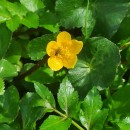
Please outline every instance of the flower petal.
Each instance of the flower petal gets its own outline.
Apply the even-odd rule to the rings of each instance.
[[[64,56],[63,59],[63,63],[64,67],[69,68],[74,68],[75,65],[77,61],[77,56],[75,55],[70,55],[68,56]]]
[[[75,40],[71,40],[72,44],[71,42],[71,47],[69,48],[70,52],[71,53],[76,55],[77,54],[81,51],[83,46],[83,42],[81,41]]]
[[[55,57],[50,57],[48,60],[48,65],[53,71],[57,71],[61,69],[63,67],[63,63],[60,57],[59,59],[58,57],[54,56]]]
[[[56,41],[53,41],[49,42],[47,46],[46,51],[49,56],[54,56],[56,52],[56,51],[58,48]]]
[[[71,39],[71,36],[68,32],[64,31],[62,32],[60,32],[57,37],[57,42],[59,43],[63,42],[61,43],[68,41],[72,40]]]

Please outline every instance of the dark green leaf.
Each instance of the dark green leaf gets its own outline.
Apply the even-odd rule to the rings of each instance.
[[[81,105],[81,109],[80,118],[81,122],[84,126],[86,128],[89,130],[102,130],[104,122],[107,116],[108,112],[108,110],[104,109],[105,110],[101,110],[102,106],[102,103],[101,98],[98,91],[97,91],[96,87],[93,87],[93,89],[91,89],[85,98]]]
[[[39,25],[44,28],[54,33],[59,31],[59,27],[57,17],[55,14],[56,13],[48,12],[40,12],[40,14]]]
[[[130,115],[130,110],[129,112],[130,104],[130,93],[129,95],[130,87],[128,82],[128,85],[125,86],[121,88],[116,92],[112,95],[112,98],[109,104],[110,109],[110,113],[109,116],[110,114],[110,119],[113,120],[116,118],[118,118],[118,119],[122,117],[122,116],[126,116]]]
[[[47,87],[42,84],[41,84],[37,82],[38,83],[34,83],[34,86],[37,93],[43,100],[44,107],[48,108],[46,109],[51,109],[55,108],[55,101],[53,96],[51,92],[52,91],[49,91]]]
[[[11,43],[10,47],[9,47],[7,52],[5,56],[5,60],[6,58],[10,63],[15,64],[17,64],[19,61],[21,57],[21,52],[22,50],[20,45],[18,41],[12,40]]]
[[[28,53],[29,57],[33,60],[41,60],[43,57],[44,56],[46,55],[46,47],[49,41],[50,42],[53,38],[53,36],[51,35],[44,35],[41,37],[39,37],[30,41],[28,45]]]
[[[39,9],[44,7],[43,2],[40,0],[30,0],[32,1],[24,0],[20,0],[21,4],[22,4],[30,11],[34,12],[38,10]]]
[[[0,78],[12,77],[17,75],[17,71],[15,66],[13,65],[8,61],[4,59],[0,60]]]
[[[40,97],[36,94],[32,93],[28,93],[22,98],[21,103],[21,110],[23,125],[23,129],[26,130],[33,130],[34,127],[35,129],[35,124],[37,120],[41,118],[46,112],[47,110],[40,106],[43,106],[43,104]]]
[[[121,23],[125,17],[127,13],[128,9],[128,4],[129,0],[108,0],[110,1],[106,0],[97,0],[96,2],[92,3],[93,11],[94,13],[95,11],[95,16],[97,20],[96,25],[96,29],[95,29],[97,32],[102,34],[102,36],[105,36],[109,38],[113,36],[118,30]]]
[[[42,124],[40,127],[40,130],[53,130],[51,129],[56,130],[68,130],[68,128],[69,128],[71,124],[71,120],[69,119],[64,119],[63,117],[53,116],[55,115],[50,115]]]
[[[83,30],[82,28],[83,34],[84,34],[86,39],[89,38],[89,37],[91,34],[95,25],[96,21],[93,15],[92,9],[91,9],[90,5],[89,0],[88,1],[88,3],[86,11],[85,22],[83,26]]]
[[[2,94],[0,97],[1,100],[0,101],[0,107],[1,111],[0,116],[0,123],[9,123],[13,121],[14,121],[17,116],[19,108],[19,95],[17,89],[13,86],[9,87],[5,92],[3,96]]]
[[[76,114],[78,111],[78,104],[79,106],[78,101],[78,93],[76,92],[68,79],[69,78],[65,78],[60,85],[60,88],[58,94],[58,101],[60,106],[63,111],[65,111],[66,115],[70,115],[68,116],[72,117],[76,116]]]
[[[33,82],[39,82],[45,84],[47,84],[52,83],[57,81],[55,77],[54,76],[54,70],[53,72],[50,68],[46,67],[40,67],[40,68],[28,76],[26,77],[26,81]]]
[[[5,90],[5,85],[3,79],[0,78],[0,95],[3,95],[5,91],[4,88]]]
[[[87,3],[84,3],[84,0],[70,0],[72,1],[64,0],[57,0],[56,3],[56,11],[58,16],[60,20],[60,24],[65,27],[68,28],[81,27],[83,26],[85,22],[85,18],[86,12]]]
[[[0,124],[0,130],[15,130],[9,126],[10,125],[4,124]]]
[[[11,32],[7,29],[5,25],[1,24],[0,27],[0,59],[4,57],[10,44],[11,36]]]
[[[119,50],[115,44],[108,40],[104,38],[93,38],[89,40],[87,44],[84,44],[84,47],[79,57],[79,59],[80,59],[75,68],[70,70],[69,73],[69,79],[74,87],[79,90],[80,94],[82,94],[82,96],[84,96],[92,86],[100,86],[97,88],[102,89],[108,87],[114,79],[116,71],[117,65],[119,64],[120,60]],[[91,53],[90,51],[91,49]]]

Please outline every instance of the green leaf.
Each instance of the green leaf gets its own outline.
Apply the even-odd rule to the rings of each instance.
[[[0,78],[0,95],[3,95],[5,91],[4,88],[5,90],[5,85],[3,79]]]
[[[34,72],[28,76],[26,77],[26,81],[31,82],[39,82],[45,84],[47,84],[52,83],[57,81],[57,80],[54,76],[54,70],[53,72],[50,68],[46,67],[41,67]]]
[[[21,19],[21,23],[29,28],[37,28],[39,24],[39,18],[37,14],[36,13],[28,12],[26,16]]]
[[[119,119],[120,118],[123,116],[127,116],[130,115],[130,110],[129,112],[130,104],[130,93],[129,95],[130,87],[128,82],[128,85],[125,86],[121,88],[116,92],[112,95],[112,98],[109,103],[110,111],[110,112],[109,116],[111,120],[115,120],[115,118]]]
[[[38,83],[34,83],[34,86],[37,93],[43,100],[44,104],[44,107],[48,108],[46,109],[51,109],[55,108],[55,100],[51,92],[52,91],[49,91],[47,87],[42,84],[41,84],[37,82]]]
[[[13,129],[9,126],[10,125],[5,124],[0,124],[0,130],[15,130]]]
[[[22,119],[23,123],[23,129],[26,130],[33,130],[33,128],[35,128],[36,121],[42,117],[46,112],[47,110],[45,108],[41,107],[43,104],[41,101],[41,99],[38,95],[34,93],[29,93],[29,92],[22,98],[20,106],[21,110]]]
[[[69,79],[74,87],[79,90],[79,92],[82,97],[85,96],[89,89],[93,86],[98,86],[99,89],[103,89],[107,87],[111,84],[114,79],[116,72],[117,65],[119,64],[120,60],[119,50],[115,44],[108,40],[104,38],[93,38],[89,40],[87,44],[84,44],[84,47],[79,57],[80,60],[79,61],[74,69],[69,70]]]
[[[22,50],[20,45],[18,41],[14,40],[12,40],[11,43],[10,47],[9,47],[7,52],[5,56],[5,59],[9,61],[9,62],[13,64],[17,64],[19,61],[21,57],[21,54]]]
[[[8,61],[4,59],[3,59],[1,60],[0,61],[0,78],[2,78],[13,77],[17,75],[17,71],[14,65],[13,65]]]
[[[92,9],[91,9],[90,5],[89,0],[88,1],[88,3],[86,11],[85,22],[82,29],[83,33],[84,34],[86,39],[89,38],[89,37],[91,34],[94,28],[96,21],[93,15]]]
[[[29,57],[33,60],[39,60],[43,59],[43,58],[46,54],[46,49],[48,42],[50,42],[53,38],[53,36],[51,35],[43,35],[43,36],[36,38],[30,41],[28,45],[28,53]]]
[[[60,107],[64,112],[65,110],[66,115],[71,116],[69,117],[73,117],[77,115],[76,114],[78,111],[78,105],[79,107],[78,100],[78,93],[76,92],[68,79],[69,78],[65,78],[60,85],[60,88],[58,94],[58,100]]]
[[[10,14],[8,10],[4,7],[2,3],[4,2],[1,0],[0,3],[0,23],[6,22],[5,21],[10,19]]]
[[[120,128],[120,130],[129,130],[130,128],[130,117],[126,117],[126,118],[122,120],[118,123],[117,123]]]
[[[8,88],[3,95],[0,96],[0,111],[1,109],[0,118],[0,123],[9,123],[13,121],[14,121],[17,116],[19,109],[19,94],[17,90],[14,86],[12,86]]]
[[[58,0],[56,1],[56,5],[55,9],[58,16],[60,20],[60,24],[66,28],[68,28],[81,27],[83,26],[85,22],[85,18],[86,12],[87,3],[84,2],[84,0],[70,0],[72,1],[64,0]]]
[[[95,15],[97,22],[96,21],[96,26],[95,30],[99,33],[103,35],[101,36],[105,36],[109,38],[113,36],[118,30],[121,23],[125,17],[128,11],[128,4],[129,0],[108,0],[110,1],[106,0],[97,0],[96,2],[92,3],[93,11],[94,13],[95,11]]]
[[[89,130],[102,130],[104,122],[107,116],[108,112],[109,111],[105,109],[101,110],[102,106],[102,103],[101,98],[98,91],[97,91],[96,87],[93,87],[93,89],[91,89],[85,98],[81,105],[81,109],[80,118],[81,122],[85,128],[87,128]]]
[[[11,16],[15,16],[15,15],[19,16],[23,16],[26,15],[27,11],[27,9],[22,5],[18,2],[11,3],[11,2],[3,0],[1,0],[0,3],[2,6],[6,8],[11,15]]]
[[[14,16],[12,17],[11,18],[11,19],[7,21],[6,22],[7,27],[13,32],[19,27],[21,21],[19,17],[18,16]]]
[[[68,128],[69,128],[71,124],[71,120],[69,119],[64,119],[63,117],[53,116],[55,115],[50,115],[42,124],[40,127],[40,130],[53,130],[51,129],[56,130],[68,130]]]
[[[44,5],[42,1],[40,0],[30,0],[32,1],[24,0],[20,0],[21,4],[25,6],[28,10],[34,12],[44,7]]]
[[[10,44],[11,36],[11,32],[7,29],[5,25],[1,24],[0,27],[0,59],[4,57]]]
[[[39,16],[40,14],[39,24],[40,26],[54,33],[58,32],[59,30],[58,20],[56,14],[51,12],[46,12],[48,11],[44,12],[46,11],[42,12],[44,11],[40,12]]]

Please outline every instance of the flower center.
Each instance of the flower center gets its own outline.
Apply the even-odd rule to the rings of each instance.
[[[60,49],[58,48],[55,53],[55,57],[56,56],[60,53]]]

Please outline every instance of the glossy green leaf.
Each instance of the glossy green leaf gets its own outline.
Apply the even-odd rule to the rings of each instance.
[[[110,115],[109,115],[111,120],[114,120],[115,118],[119,118],[118,119],[123,116],[128,116],[130,113],[129,109],[130,107],[130,96],[129,92],[130,90],[130,86],[128,82],[128,85],[125,86],[121,88],[116,92],[112,95],[112,98],[109,104],[110,110]]]
[[[21,4],[25,6],[28,10],[34,12],[38,10],[39,9],[43,8],[44,6],[43,2],[40,0],[30,0],[32,1],[24,0],[20,0]]]
[[[0,118],[0,123],[9,123],[13,121],[14,121],[17,116],[19,109],[19,94],[17,90],[14,86],[12,86],[8,88],[3,95],[0,96],[0,111],[1,109]]]
[[[65,118],[52,115],[50,115],[42,124],[40,127],[40,130],[53,130],[51,129],[56,130],[68,130],[68,128],[69,128],[71,124],[71,120],[69,119],[65,119]]]
[[[37,82],[38,83],[34,83],[34,86],[37,93],[43,100],[44,107],[48,109],[52,109],[55,108],[55,100],[51,92],[52,91],[48,91],[50,90],[45,86],[44,85]]]
[[[12,130],[14,129],[9,126],[10,125],[5,124],[0,124],[0,130]]]
[[[115,44],[108,40],[104,38],[93,38],[88,41],[87,40],[87,44],[84,44],[84,47],[79,57],[80,60],[79,61],[74,69],[69,70],[69,79],[74,87],[79,90],[80,94],[80,95],[85,96],[89,89],[93,86],[98,86],[99,89],[103,89],[109,86],[114,79],[116,72],[117,65],[118,65],[120,61],[120,57],[119,50]]]
[[[72,1],[64,0],[57,0],[56,3],[56,8],[55,6],[56,12],[60,20],[60,24],[65,27],[68,28],[81,27],[83,26],[85,22],[85,18],[86,12],[87,2],[84,2],[84,0],[70,0]]]
[[[78,111],[78,93],[76,92],[68,79],[69,78],[65,78],[60,85],[60,88],[58,92],[58,100],[60,107],[64,112],[65,110],[66,115],[70,116],[71,117],[77,116],[76,115],[76,114]]]
[[[13,77],[17,75],[17,71],[15,66],[8,61],[4,59],[3,59],[1,60],[0,61],[0,78]]]
[[[118,30],[121,23],[125,17],[128,11],[128,4],[129,0],[108,0],[110,1],[106,0],[98,0],[92,3],[93,11],[94,13],[95,11],[95,16],[97,20],[96,25],[96,31],[101,34],[103,35],[101,36],[105,36],[109,38],[113,36]]]
[[[44,35],[41,37],[39,37],[30,41],[28,45],[28,53],[29,57],[33,60],[41,60],[46,54],[46,49],[47,45],[53,38],[53,36],[51,35]]]
[[[20,106],[21,110],[22,119],[23,123],[23,129],[26,130],[33,130],[34,127],[35,129],[36,121],[39,119],[46,113],[46,108],[45,110],[42,106],[43,104],[40,97],[37,94],[33,93],[29,93],[29,92],[22,98]]]
[[[0,78],[0,95],[3,95],[5,91],[4,88],[5,90],[5,85],[3,80],[4,79]]]
[[[105,109],[101,110],[102,106],[102,103],[101,98],[97,89],[95,88],[97,87],[93,87],[89,92],[85,98],[81,105],[81,109],[80,118],[81,122],[85,128],[87,128],[89,130],[102,130],[104,122],[107,116],[108,112],[109,111]]]
[[[9,31],[5,25],[1,24],[0,27],[0,59],[4,57],[10,44],[11,39],[11,35],[12,35],[10,31]]]

